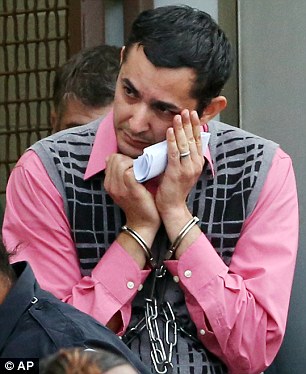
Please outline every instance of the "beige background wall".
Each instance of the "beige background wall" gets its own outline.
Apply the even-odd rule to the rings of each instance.
[[[306,71],[306,0],[239,0],[238,5],[239,14],[240,90],[240,108],[241,126],[245,129],[278,142],[285,151],[291,155],[295,168],[298,186],[300,207],[300,241],[298,258],[287,329],[284,343],[271,371],[276,374],[304,374],[306,370],[306,270],[306,175],[305,169],[306,153],[305,141],[306,137],[306,87],[305,83]],[[279,293],[282,288],[279,284]]]

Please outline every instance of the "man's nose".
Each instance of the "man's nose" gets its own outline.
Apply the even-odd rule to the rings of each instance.
[[[140,103],[133,108],[133,112],[129,120],[130,131],[134,133],[139,133],[147,131],[149,129],[150,119],[150,113],[149,109],[145,104],[141,103]]]

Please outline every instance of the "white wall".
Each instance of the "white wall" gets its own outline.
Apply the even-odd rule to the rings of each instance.
[[[273,367],[273,373],[282,374],[304,374],[306,370],[306,250],[305,246],[306,236],[305,224],[306,220],[306,192],[305,171],[306,149],[305,145],[306,137],[306,38],[306,0],[239,0],[240,66],[240,111],[241,127],[247,130],[280,143],[281,147],[292,156],[297,178],[300,206],[300,244],[288,324],[284,343]]]
[[[122,1],[114,0],[104,0],[105,14],[105,43],[110,45],[114,45],[120,47],[124,44],[124,34],[123,11],[123,6]]]

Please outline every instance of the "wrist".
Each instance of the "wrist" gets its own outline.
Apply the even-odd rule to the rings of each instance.
[[[141,249],[144,256],[145,256],[146,262],[147,263],[148,263],[150,267],[154,268],[156,267],[156,263],[154,259],[150,248],[145,240],[138,232],[131,228],[126,225],[122,226],[121,231],[130,237],[134,239]]]
[[[127,220],[126,224],[124,225],[135,231],[143,238],[149,247],[151,247],[153,243],[155,237],[160,225],[160,222],[149,225],[147,223],[137,224]]]
[[[172,223],[177,223],[181,222],[183,224],[187,222],[187,220],[191,219],[192,215],[188,209],[188,208],[185,203],[183,206],[172,206],[168,208],[161,211],[160,214],[162,220],[165,225],[168,222]]]
[[[122,232],[118,235],[117,240],[118,244],[129,254],[138,265],[141,270],[145,267],[146,261],[145,253],[142,251],[140,246],[133,238],[126,235]]]
[[[185,250],[190,243],[194,240],[194,229],[199,221],[198,217],[194,216],[186,222],[184,226],[183,226],[175,237],[171,240],[171,244],[167,251],[165,256],[165,260],[169,260],[170,259],[174,256],[178,259],[183,252],[178,250],[178,249],[184,241],[185,243],[184,247],[183,245],[184,250]],[[186,243],[188,243],[188,244],[186,247]],[[197,231],[199,230],[197,227]]]

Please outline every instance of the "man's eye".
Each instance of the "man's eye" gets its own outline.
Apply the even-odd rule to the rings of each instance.
[[[163,108],[162,111],[164,114],[174,115],[174,113],[170,110],[166,108]]]
[[[177,113],[171,110],[167,107],[163,106],[159,106],[158,109],[161,113],[165,115],[169,115],[173,116],[177,114]]]
[[[130,97],[135,97],[135,93],[134,92],[130,87],[126,86],[124,86],[123,89],[126,95]]]

